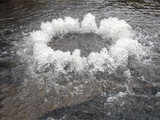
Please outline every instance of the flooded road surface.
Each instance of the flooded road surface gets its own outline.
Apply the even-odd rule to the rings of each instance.
[[[121,119],[132,120],[159,120],[160,116],[159,112],[160,108],[160,2],[157,0],[5,0],[0,1],[0,119],[5,120],[96,120],[117,120]]]

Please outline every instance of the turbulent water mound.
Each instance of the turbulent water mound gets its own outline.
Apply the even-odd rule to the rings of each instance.
[[[49,22],[45,22],[41,24],[41,29],[31,32],[30,35],[25,38],[25,42],[22,48],[18,51],[18,55],[20,56],[23,63],[26,63],[26,69],[24,77],[24,84],[19,93],[18,97],[15,98],[14,103],[8,105],[16,108],[17,104],[22,107],[14,110],[19,114],[14,115],[12,110],[8,115],[13,119],[24,119],[29,120],[36,119],[41,116],[45,113],[54,109],[75,104],[81,103],[101,94],[105,91],[113,91],[111,92],[119,91],[124,92],[129,90],[126,84],[127,79],[131,76],[128,67],[129,58],[133,58],[139,61],[145,56],[145,52],[142,45],[138,41],[133,39],[134,37],[134,32],[129,24],[127,24],[124,20],[120,20],[116,18],[101,19],[99,26],[97,24],[94,15],[89,13],[83,17],[83,21],[70,17],[55,19]],[[116,74],[120,75],[121,81],[116,81]]]
[[[91,72],[96,71],[103,71],[107,69],[105,65],[109,66],[108,70],[110,69],[114,69],[120,65],[127,65],[127,60],[129,55],[135,55],[138,57],[143,54],[142,46],[137,41],[133,39],[134,34],[130,25],[128,25],[125,21],[114,18],[105,19],[101,20],[99,28],[97,25],[95,20],[95,16],[89,13],[84,18],[80,23],[78,19],[76,19],[69,17],[65,17],[64,19],[58,18],[60,19],[53,19],[52,22],[46,22],[41,24],[41,30],[35,31],[32,32],[28,41],[32,43],[33,49],[33,53],[34,61],[36,61],[39,66],[47,63],[54,64],[55,71],[64,73],[68,71],[65,70],[66,66],[70,67],[70,71],[76,71],[78,72],[86,70]],[[102,39],[95,41],[93,38],[93,41],[88,39],[87,41],[93,46],[89,46],[84,48],[89,49],[97,45],[100,50],[99,52],[90,51],[89,55],[85,57],[81,57],[81,51],[80,47],[84,45],[88,43],[80,41],[70,40],[75,38],[67,39],[67,37],[65,42],[65,35],[69,33],[87,34],[91,33],[94,35],[100,36]],[[64,39],[58,43],[55,37],[61,37],[58,39]],[[63,51],[60,49],[65,49],[68,44],[68,50]],[[50,41],[52,44],[52,49],[48,44]],[[107,47],[108,43],[112,44],[106,49],[105,44]],[[57,49],[58,44],[62,44],[59,46],[64,46]],[[71,47],[77,46],[75,50]],[[83,36],[80,36],[82,40]],[[81,42],[81,45],[77,43]],[[71,41],[69,44],[69,40]],[[72,51],[69,50],[72,49]]]

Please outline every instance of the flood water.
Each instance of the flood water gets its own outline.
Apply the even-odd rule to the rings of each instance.
[[[5,120],[80,120],[160,120],[160,115],[159,111],[160,109],[160,1],[156,0],[6,0],[2,0],[0,3],[0,119]],[[86,35],[85,32],[77,32],[73,35],[69,33],[63,36],[51,36],[57,41],[49,44],[54,51],[51,52],[50,59],[44,60],[39,51],[43,50],[46,56],[47,50],[42,46],[32,45],[32,39],[28,38],[31,35],[37,43],[38,38],[44,37],[43,34],[36,36],[33,31],[39,30],[44,27],[40,24],[48,21],[50,22],[59,18],[65,19],[66,15],[72,17],[74,23],[77,19],[81,21],[86,18],[85,22],[95,17],[97,26],[100,30],[100,21],[106,18],[108,22],[103,22],[112,29],[114,19],[108,19],[112,17],[116,17],[114,31],[123,31],[123,35],[128,34],[128,26],[130,26],[134,35],[133,37],[127,36],[127,38],[136,40],[144,49],[144,51],[148,54],[137,60],[133,56],[142,53],[139,48],[137,51],[137,43],[131,45],[131,47],[129,42],[127,50],[131,48],[129,52],[136,51],[132,57],[129,53],[123,58],[128,60],[125,66],[119,59],[123,57],[114,44],[113,39],[120,36],[120,48],[123,43],[122,39],[118,32],[113,36],[103,39],[103,32],[101,33],[96,32],[91,28],[92,32]],[[115,61],[119,61],[116,65],[111,63],[114,67],[118,64],[119,66],[115,68],[108,67],[106,70],[102,70],[100,65],[103,52],[95,55],[97,57],[91,57],[94,66],[97,70],[90,68],[86,69],[84,68],[82,73],[76,72],[73,70],[63,73],[51,63],[48,61],[54,59],[61,62],[62,59],[69,61],[70,57],[76,61],[73,62],[78,62],[78,67],[75,67],[75,70],[84,65],[79,65],[82,60],[82,56],[75,57],[71,55],[67,58],[63,57],[58,60],[59,56],[65,56],[63,52],[70,51],[74,53],[74,49],[80,49],[88,60],[87,56],[92,52],[98,52],[104,47],[105,47],[114,53]],[[84,85],[82,88],[83,93],[82,95],[75,90]],[[35,62],[42,60],[44,64],[47,60],[47,64],[40,65]],[[70,69],[68,63],[64,68],[65,72]],[[115,32],[109,31],[107,36]],[[57,23],[58,25],[57,30],[62,23]],[[62,53],[55,51],[57,50],[62,50]],[[125,75],[129,73],[129,78]],[[89,21],[88,24],[95,22]],[[124,19],[125,23],[121,21],[119,21]],[[96,62],[97,58],[100,62]],[[90,14],[85,18],[89,12]],[[122,27],[118,27],[122,24]],[[63,30],[70,29],[66,27],[67,28]],[[115,54],[114,50],[117,50]],[[57,63],[58,65],[62,63]]]

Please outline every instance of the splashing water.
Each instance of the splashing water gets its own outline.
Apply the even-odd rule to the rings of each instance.
[[[65,69],[66,66],[70,65],[70,70],[68,71],[72,71],[74,70],[78,72],[87,70],[91,72],[100,71],[104,72],[107,69],[109,72],[114,71],[117,67],[121,65],[126,66],[127,62],[128,56],[133,54],[139,57],[143,54],[143,50],[141,44],[137,41],[133,39],[134,33],[130,25],[125,22],[124,20],[120,20],[116,18],[101,19],[100,24],[98,28],[95,20],[95,16],[94,16],[90,13],[88,13],[80,23],[78,19],[75,19],[71,17],[65,17],[64,19],[58,18],[60,19],[54,19],[50,22],[46,22],[41,24],[41,29],[36,31],[31,32],[30,36],[27,41],[28,41],[32,43],[33,51],[33,59],[37,62],[39,66],[49,63],[54,64],[56,72],[63,72],[63,73],[67,72]],[[102,48],[100,52],[92,52],[86,57],[81,57],[81,50],[77,49],[76,48],[73,52],[69,51],[64,52],[60,50],[55,50],[48,46],[48,44],[51,40],[55,41],[52,38],[56,36],[62,36],[68,33],[94,33],[101,36],[103,39],[107,41],[109,39],[112,44],[109,48]],[[94,66],[91,69],[90,66]],[[107,66],[104,65],[107,64]]]
[[[138,41],[134,39],[134,32],[129,24],[123,20],[119,20],[118,18],[114,18],[102,19],[99,26],[97,25],[95,16],[89,13],[84,16],[83,21],[70,17],[65,17],[63,20],[62,18],[54,19],[51,21],[41,23],[40,30],[32,31],[29,36],[25,38],[25,46],[23,50],[19,54],[28,64],[28,70],[29,72],[36,82],[46,86],[47,92],[54,86],[57,92],[61,89],[60,86],[69,89],[68,87],[73,84],[74,88],[71,93],[72,95],[77,94],[91,94],[89,93],[83,93],[85,88],[83,85],[89,81],[98,80],[94,76],[96,73],[101,72],[106,76],[116,72],[117,69],[122,67],[124,74],[129,71],[127,68],[129,56],[134,56],[137,60],[141,60],[146,54],[142,45]],[[97,35],[101,37],[105,41],[104,44],[108,42],[110,43],[107,48],[103,46],[99,52],[91,51],[88,56],[81,56],[81,49],[76,49],[72,51],[63,51],[59,49],[57,50],[49,46],[50,41],[54,44],[57,37],[62,38],[65,40],[64,36],[70,33],[83,34],[92,33]],[[74,86],[74,85],[75,82],[79,84]],[[130,74],[127,74],[127,77],[130,77]]]

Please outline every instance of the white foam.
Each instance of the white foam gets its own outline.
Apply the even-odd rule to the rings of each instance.
[[[53,27],[52,34],[54,35],[58,35],[65,34],[71,32],[78,32],[80,28],[80,24],[78,19],[76,19],[69,17],[65,17],[65,19],[64,20],[60,18],[58,19],[53,19],[51,23],[52,29]]]
[[[137,41],[133,39],[134,32],[129,24],[123,20],[119,20],[118,18],[110,18],[101,20],[99,29],[96,23],[95,16],[90,13],[88,13],[80,23],[78,19],[75,19],[71,17],[66,17],[63,19],[61,18],[57,19],[53,19],[52,22],[46,22],[41,24],[41,30],[31,32],[30,39],[34,44],[33,45],[33,56],[35,60],[36,61],[40,64],[53,63],[55,66],[56,71],[65,72],[65,68],[68,64],[69,66],[69,70],[84,71],[84,70],[95,71],[104,71],[106,70],[111,71],[115,69],[120,65],[126,66],[128,61],[128,56],[132,54],[140,54],[143,52],[141,44]],[[56,50],[52,49],[47,45],[53,36],[62,35],[69,33],[73,33],[71,32],[82,33],[86,33],[91,32],[97,34],[101,36],[105,39],[106,38],[111,38],[113,42],[110,48],[102,48],[100,52],[92,52],[86,57],[81,57],[81,51],[77,49],[72,52],[72,54],[69,50],[68,52],[64,52],[60,50]]]
[[[76,49],[78,50],[74,50],[72,54],[69,52],[63,52],[59,50],[53,52],[53,53],[50,57],[51,61],[50,61],[51,63],[54,62],[56,67],[57,72],[58,71],[65,72],[64,68],[68,65],[70,65],[69,68],[70,66],[69,70],[71,71],[74,70],[79,71],[84,70],[84,68],[86,65],[86,59],[85,57],[81,57],[80,54],[80,50]]]
[[[101,53],[95,52],[90,53],[90,55],[88,57],[88,63],[89,65],[93,65],[94,66],[93,71],[103,71],[107,68],[105,67],[110,68],[112,68],[112,66],[114,63],[114,61],[110,56],[106,48],[104,48],[99,52]],[[105,64],[106,62],[108,66],[105,66]]]
[[[81,23],[81,32],[83,33],[92,32],[96,33],[98,28],[97,29],[97,25],[95,19],[95,15],[94,17],[91,13],[87,13],[89,14],[85,15],[83,21]]]
[[[79,20],[78,19],[74,19],[71,17],[65,17],[64,21],[65,23],[65,27],[66,33],[73,32],[79,32],[80,26]]]
[[[45,44],[41,43],[36,43],[34,46],[33,50],[33,54],[36,60],[40,62],[38,63],[44,64],[48,62],[48,58],[52,55],[53,51],[52,49]]]
[[[133,32],[130,25],[125,22],[124,20],[120,20],[117,18],[111,18],[113,17],[106,19],[102,19],[100,23],[100,26],[98,30],[98,34],[99,34],[105,38],[113,38],[111,39],[116,40],[122,38],[131,38],[133,36]]]
[[[50,37],[53,33],[54,34],[53,32],[54,30],[52,23],[53,22],[42,22],[40,27],[43,32],[48,34]]]
[[[115,64],[116,66],[123,65],[127,65],[128,59],[128,51],[127,50],[116,45],[115,45],[111,47],[111,54],[114,60],[115,60]]]
[[[65,21],[61,18],[57,19],[53,19],[52,22],[52,27],[54,28],[52,32],[53,35],[56,35],[63,34],[65,29],[64,30],[65,27],[64,22]]]
[[[42,31],[33,31],[30,36],[31,36],[31,40],[35,43],[41,43],[46,44],[48,41],[49,43],[49,41],[51,38],[48,34]]]
[[[87,62],[85,57],[81,57],[80,55],[80,53],[81,55],[80,50],[76,49],[73,53],[71,57],[72,67],[73,65],[75,70],[76,69],[78,71],[84,70],[86,65],[87,65]]]

